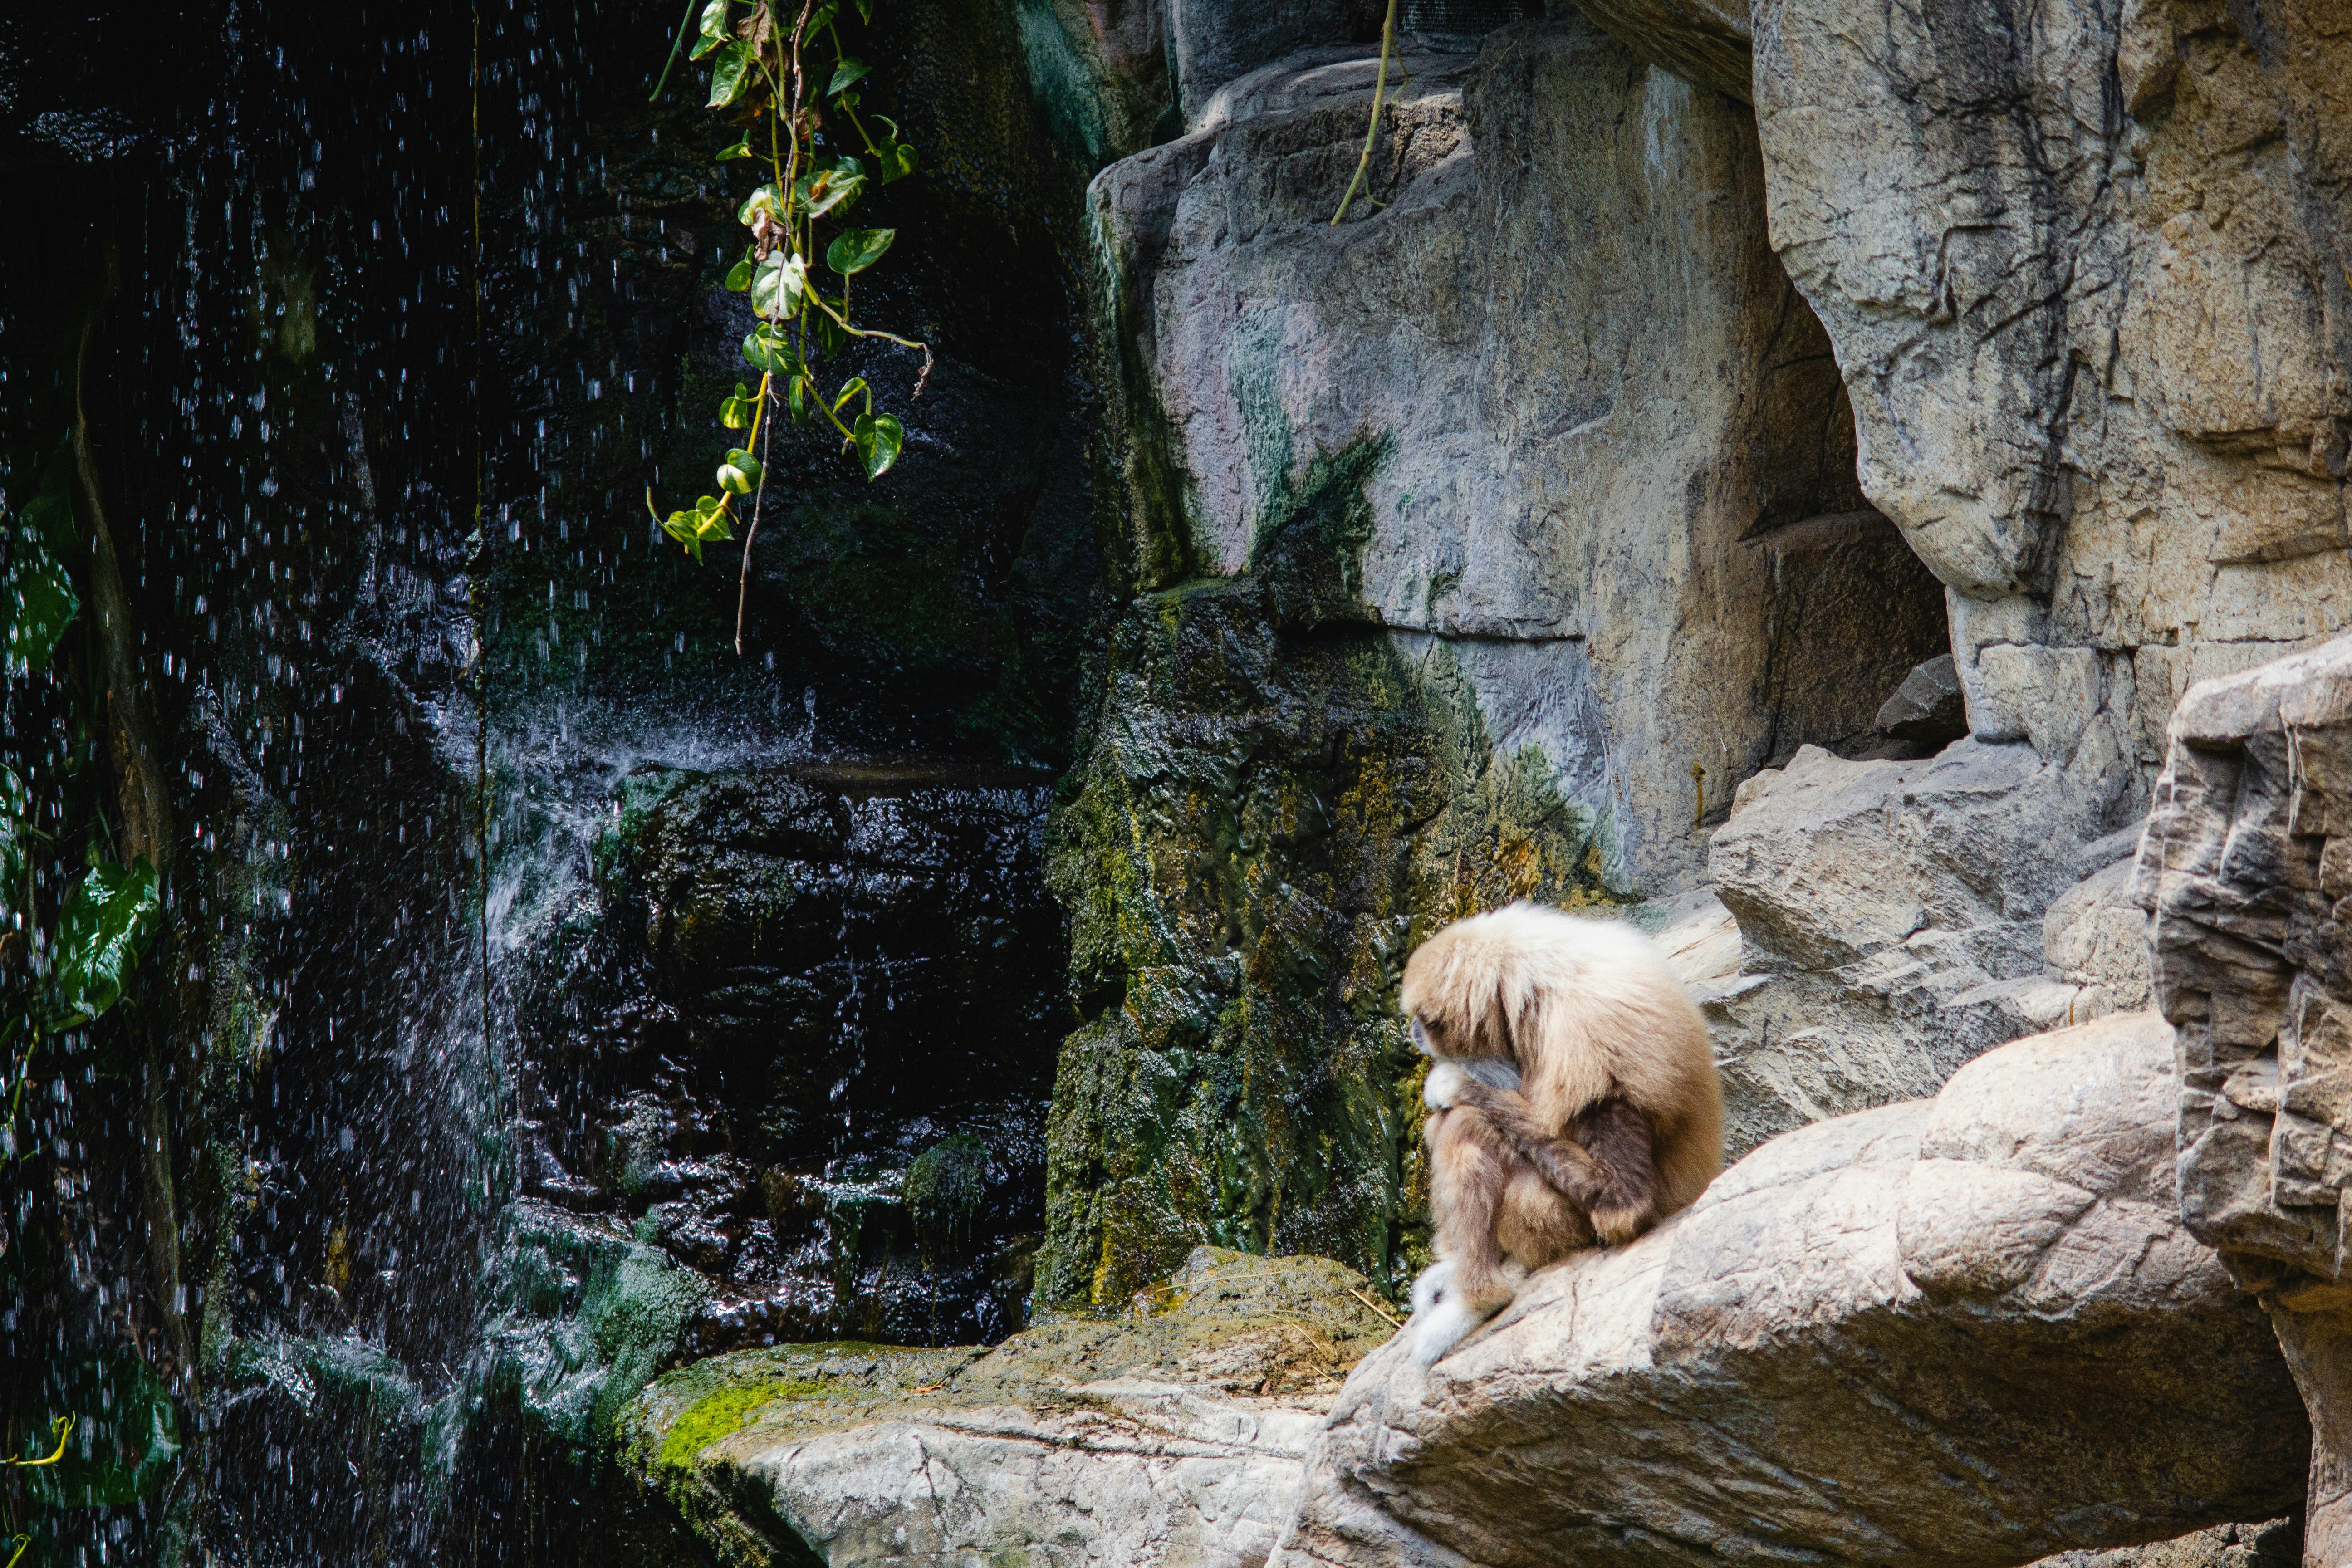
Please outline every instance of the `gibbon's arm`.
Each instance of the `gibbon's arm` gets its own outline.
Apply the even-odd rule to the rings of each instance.
[[[1648,1211],[1655,1186],[1651,1130],[1645,1114],[1622,1096],[1612,1096],[1590,1107],[1572,1121],[1564,1136],[1553,1137],[1540,1129],[1523,1093],[1498,1089],[1465,1077],[1454,1090],[1454,1104],[1478,1111],[1554,1188],[1592,1215]]]

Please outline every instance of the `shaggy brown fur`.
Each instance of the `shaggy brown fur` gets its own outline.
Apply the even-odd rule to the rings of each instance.
[[[1400,1001],[1433,1058],[1426,1132],[1439,1265],[1416,1293],[1417,1307],[1445,1298],[1454,1309],[1448,1323],[1428,1322],[1416,1346],[1466,1330],[1510,1300],[1518,1277],[1581,1247],[1626,1241],[1696,1198],[1720,1166],[1722,1108],[1711,1049],[1697,1010],[1644,937],[1630,926],[1522,904],[1450,925],[1414,952],[1406,968]],[[1496,1065],[1516,1068],[1519,1088],[1496,1088]]]

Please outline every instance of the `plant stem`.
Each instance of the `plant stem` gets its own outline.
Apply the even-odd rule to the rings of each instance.
[[[680,53],[688,29],[692,25],[698,0],[689,0],[672,48],[654,89],[647,101],[652,102],[658,100],[666,85],[667,78]]]
[[[1388,0],[1381,38],[1381,47],[1370,121],[1358,165],[1331,223],[1334,227],[1343,219],[1355,194],[1368,184],[1370,161],[1375,147],[1385,92],[1387,68],[1393,43],[1398,0]]]

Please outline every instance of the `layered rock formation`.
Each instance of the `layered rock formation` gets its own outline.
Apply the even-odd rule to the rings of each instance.
[[[2029,741],[2044,758],[2107,783],[2126,816],[2142,806],[2171,707],[2192,679],[2255,665],[2352,623],[2344,482],[2352,415],[2352,36],[2331,0],[2060,5],[2025,24],[1991,4],[1895,11],[1844,0],[1761,0],[1754,8],[1754,88],[1776,249],[1834,342],[1858,422],[1861,484],[1950,591],[1955,653],[1974,733],[1986,742]]]
[[[2306,1437],[2263,1323],[2181,1221],[2173,1184],[2171,1038],[2161,1018],[2137,1013],[2001,1047],[1960,1070],[1937,1099],[1858,1113],[1785,1135],[1731,1168],[1693,1208],[1629,1247],[1589,1254],[1538,1276],[1494,1325],[1424,1373],[1393,1342],[1352,1376],[1313,1456],[1282,1563],[1648,1563],[1790,1556],[1862,1563],[2013,1564],[2054,1551],[2146,1541],[2216,1521],[2270,1515],[2293,1500]]]
[[[2352,1551],[2352,1282],[2345,1279],[2347,1236],[2341,1203],[2352,1169],[2352,941],[2341,901],[2352,886],[2352,638],[2191,689],[2170,720],[2170,744],[2133,889],[2152,914],[2155,989],[2179,1038],[2179,1191],[2186,1221],[2267,1308],[2311,1412],[2314,1432],[2305,1561],[2330,1564]]]

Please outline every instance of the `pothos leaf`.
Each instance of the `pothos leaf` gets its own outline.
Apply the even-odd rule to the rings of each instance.
[[[789,318],[800,311],[807,281],[807,264],[798,254],[788,257],[776,252],[761,264],[753,276],[751,290],[754,313],[775,321]]]
[[[711,87],[708,106],[714,109],[727,107],[735,102],[751,79],[752,51],[748,43],[736,39],[727,41],[713,69]]]
[[[702,558],[702,546],[709,542],[731,540],[733,536],[728,514],[720,499],[706,495],[698,499],[694,510],[675,511],[663,522],[664,530],[681,543],[699,564]]]
[[[764,373],[787,375],[796,374],[800,368],[800,353],[791,336],[781,329],[764,322],[743,339],[741,353],[747,363]]]
[[[730,161],[751,157],[754,153],[749,142],[749,132],[739,142],[719,151],[715,155],[715,161]]]
[[[862,162],[855,156],[843,155],[831,167],[803,178],[798,188],[810,216],[821,216],[855,199],[861,192],[866,177]]]
[[[893,416],[860,415],[853,427],[852,441],[862,461],[869,480],[878,478],[895,463],[903,447],[904,434],[902,423]]]
[[[826,263],[837,272],[849,276],[869,268],[880,259],[895,240],[895,229],[852,229],[843,233],[831,242],[826,252]]]
[[[754,273],[754,263],[748,254],[729,269],[724,280],[724,287],[732,291],[747,291],[751,287]]]
[[[721,401],[719,416],[722,425],[730,429],[741,429],[750,427],[758,398],[740,381],[736,385],[734,395]]]
[[[841,94],[868,74],[869,68],[857,57],[845,57],[839,60],[826,89],[826,97]]]
[[[698,27],[698,40],[689,58],[699,59],[728,40],[727,16],[730,0],[710,0],[702,12]]]
[[[866,413],[871,414],[871,395],[868,384],[863,377],[854,377],[843,385],[833,403],[833,410],[836,415],[861,393],[866,395],[867,400]]]
[[[782,195],[773,184],[761,184],[739,207],[738,220],[742,226],[751,226],[759,214],[764,210],[772,219],[780,218],[782,205]]]
[[[750,494],[758,487],[761,475],[761,467],[747,449],[730,449],[726,462],[717,469],[717,480],[722,489],[736,494]]]
[[[0,926],[7,923],[5,917],[12,913],[30,914],[22,905],[25,872],[30,854],[30,794],[18,775],[4,764],[0,764]]]
[[[19,530],[5,578],[0,576],[0,623],[5,623],[5,633],[0,633],[0,665],[8,676],[18,678],[45,668],[81,605],[67,570],[44,547],[30,526]]]
[[[886,143],[879,149],[877,183],[885,184],[917,173],[919,160],[916,148],[910,143],[894,140]]]
[[[868,26],[872,24],[873,13],[873,0],[854,0],[862,22]]]
[[[51,979],[55,1027],[70,1027],[93,1020],[116,1004],[160,915],[156,874],[143,856],[129,868],[112,864],[93,865],[68,895],[59,917]]]

